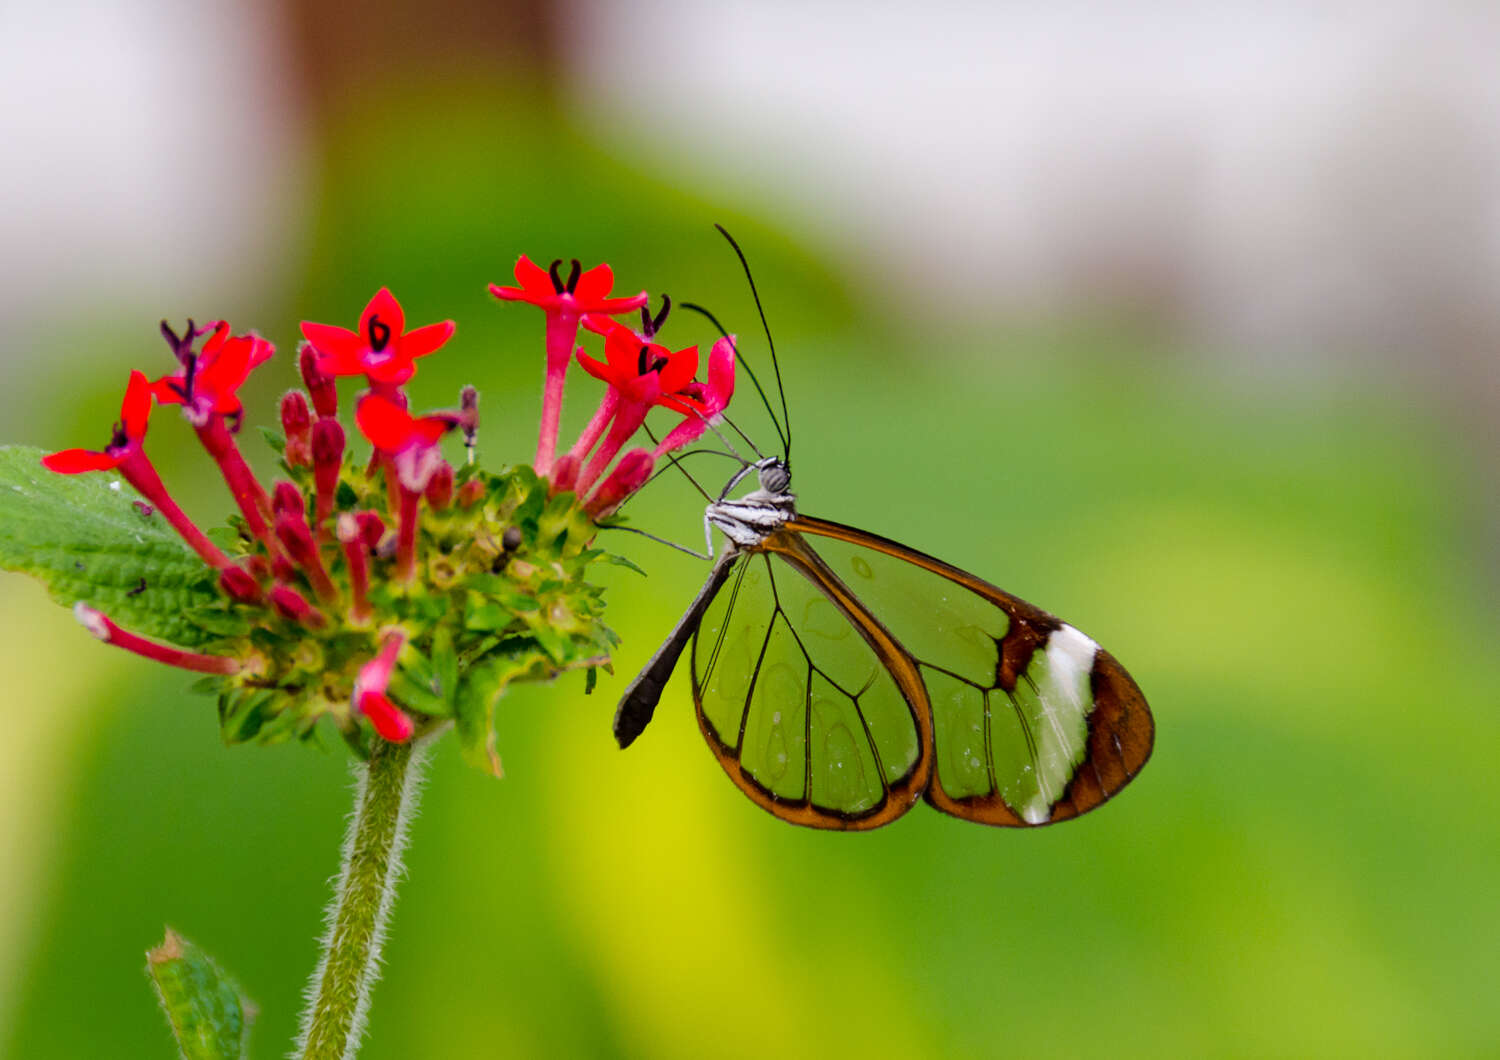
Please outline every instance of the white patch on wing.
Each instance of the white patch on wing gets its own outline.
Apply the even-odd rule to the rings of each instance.
[[[1035,734],[1038,768],[1038,791],[1021,809],[1022,816],[1030,824],[1042,824],[1049,819],[1051,806],[1062,795],[1084,753],[1087,736],[1086,718],[1092,708],[1090,680],[1098,645],[1073,627],[1065,624],[1049,635],[1045,648],[1045,668],[1028,666],[1027,677],[1034,682],[1039,703],[1041,724]]]
[[[1088,713],[1081,708],[1089,701],[1089,680],[1098,648],[1095,642],[1071,626],[1065,624],[1050,635],[1045,648],[1052,686],[1074,712]]]

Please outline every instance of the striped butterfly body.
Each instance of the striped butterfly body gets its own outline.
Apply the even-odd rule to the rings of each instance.
[[[626,690],[615,719],[615,736],[625,748],[643,731],[681,654],[691,640],[690,667],[699,728],[728,775],[754,802],[791,823],[830,829],[870,829],[901,817],[920,797],[946,813],[986,824],[1026,827],[1069,819],[1110,799],[1141,770],[1151,752],[1155,726],[1138,686],[1115,659],[1070,625],[949,564],[863,530],[797,514],[785,461],[766,457],[735,477],[705,515],[729,540],[699,594],[657,654]],[[759,474],[759,487],[737,501],[724,498],[751,469]]]

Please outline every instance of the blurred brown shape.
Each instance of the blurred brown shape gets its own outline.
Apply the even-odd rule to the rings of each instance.
[[[296,53],[295,64],[309,113],[321,117],[349,95],[374,86],[393,76],[406,78],[434,71],[492,70],[526,79],[545,91],[554,83],[560,67],[558,25],[566,6],[510,0],[385,0],[373,4],[354,0],[283,0],[288,38]]]

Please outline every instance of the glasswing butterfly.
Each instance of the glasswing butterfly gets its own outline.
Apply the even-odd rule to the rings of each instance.
[[[901,544],[852,527],[799,514],[790,487],[790,426],[776,425],[785,456],[746,462],[705,510],[705,533],[715,526],[729,539],[702,588],[661,648],[624,692],[613,724],[619,746],[628,747],[649,723],[668,679],[689,642],[692,689],[700,731],[727,774],[753,801],[783,820],[811,827],[852,830],[876,828],[903,815],[918,799],[966,820],[1001,826],[1039,826],[1079,816],[1114,796],[1143,768],[1153,748],[1154,722],[1139,687],[1116,659],[1076,628],[964,571]],[[737,500],[728,495],[753,471],[757,487]]]

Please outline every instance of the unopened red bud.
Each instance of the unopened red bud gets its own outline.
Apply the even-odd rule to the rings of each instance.
[[[219,579],[219,585],[226,594],[238,601],[251,604],[260,603],[263,599],[261,589],[253,577],[243,568],[232,565],[222,568]]]
[[[273,495],[273,513],[278,516],[295,513],[301,516],[306,510],[305,498],[296,485],[287,481],[281,481],[276,484]]]
[[[291,467],[305,466],[311,462],[310,437],[311,417],[306,396],[300,391],[292,390],[283,396],[280,407],[281,420],[286,439],[285,459]]]
[[[486,491],[483,481],[476,478],[466,482],[458,489],[458,504],[465,509],[471,508],[482,500]]]
[[[594,492],[585,505],[585,510],[596,519],[612,513],[648,480],[654,467],[654,458],[648,450],[636,449],[626,454],[613,471]]]
[[[345,433],[338,420],[325,418],[320,420],[313,426],[312,437],[312,448],[314,464],[318,467],[330,464],[337,466],[341,462],[345,445]]]
[[[337,393],[334,379],[322,372],[317,363],[317,354],[310,344],[304,342],[299,349],[299,367],[305,383],[312,398],[313,406],[320,417],[336,417],[338,409]]]
[[[373,551],[378,547],[386,532],[386,525],[384,521],[377,513],[370,511],[360,511],[356,516],[362,538],[367,548]]]
[[[315,424],[312,431],[312,447],[316,494],[315,526],[323,533],[324,522],[332,512],[341,469],[345,445],[345,434],[337,419],[323,418]]]
[[[454,472],[452,466],[444,462],[439,466],[430,479],[424,494],[427,503],[435,510],[444,510],[451,504],[454,492]]]
[[[310,628],[317,629],[326,625],[327,619],[319,610],[312,606],[300,592],[288,585],[277,585],[271,590],[270,601],[276,612],[286,619],[304,624]]]
[[[571,490],[575,487],[580,466],[580,461],[574,454],[568,453],[557,459],[553,466],[551,477],[551,493],[557,493]]]
[[[303,569],[320,600],[326,602],[337,598],[338,594],[324,565],[318,548],[304,519],[299,513],[279,515],[274,531],[293,560]]]

